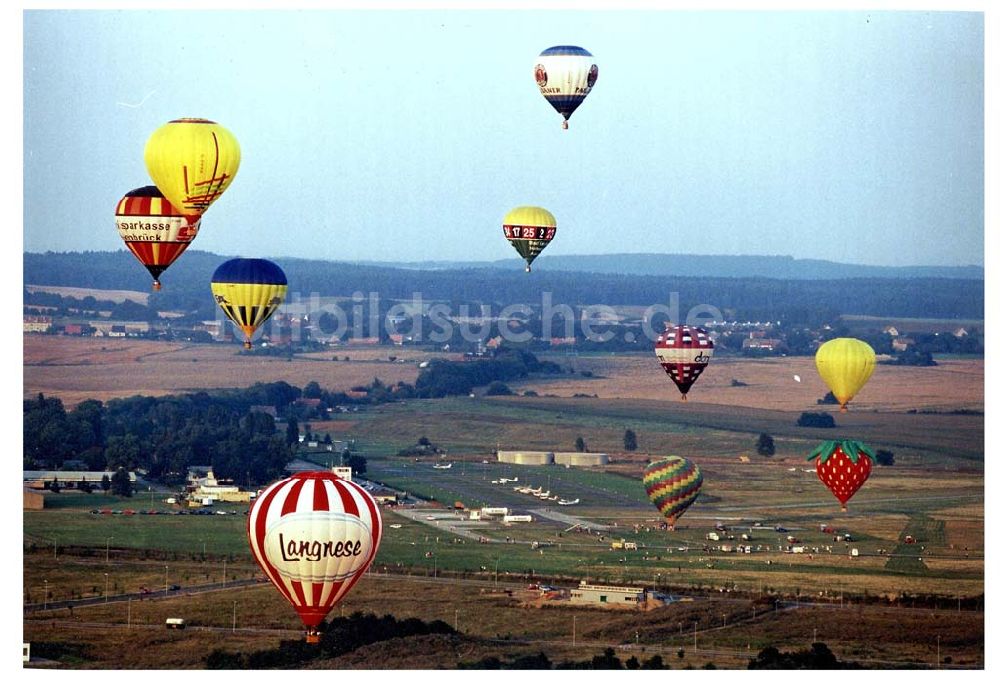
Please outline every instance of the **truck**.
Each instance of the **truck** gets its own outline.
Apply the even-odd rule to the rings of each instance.
[[[613,550],[637,550],[637,543],[631,541],[619,540],[615,540],[617,541],[612,541],[611,548]]]
[[[166,619],[165,623],[166,629],[184,629],[186,624],[183,618],[170,617]]]
[[[718,533],[714,532],[708,532],[710,533],[706,534],[706,539],[714,541],[719,541],[720,537]]]

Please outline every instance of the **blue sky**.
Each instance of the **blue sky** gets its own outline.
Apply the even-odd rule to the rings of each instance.
[[[501,235],[501,218],[513,206],[536,203],[552,211],[560,230],[545,254],[642,252],[783,255],[870,264],[984,264],[984,25],[982,13],[930,11],[787,12],[427,10],[251,11],[27,10],[24,15],[24,251],[123,250],[114,223],[114,205],[125,192],[150,183],[142,158],[148,134],[170,119],[189,116],[210,118],[229,128],[241,142],[242,164],[233,185],[206,213],[194,248],[229,255],[360,260],[490,260],[517,256]],[[593,53],[601,71],[595,89],[562,131],[559,116],[538,93],[531,73],[536,54],[556,44],[578,44]]]

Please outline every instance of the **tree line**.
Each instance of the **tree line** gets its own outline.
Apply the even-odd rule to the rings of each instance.
[[[386,299],[407,300],[419,291],[425,300],[489,304],[496,310],[514,303],[540,303],[540,292],[551,292],[553,302],[566,304],[647,305],[667,303],[671,292],[679,293],[682,311],[699,304],[717,306],[729,319],[769,320],[813,325],[830,321],[842,314],[885,316],[983,319],[985,294],[982,280],[921,277],[903,278],[847,278],[832,280],[786,280],[757,277],[688,277],[547,271],[541,268],[531,274],[530,290],[520,269],[482,268],[424,270],[301,259],[275,259],[287,275],[291,291],[305,299],[314,293],[320,296],[351,296],[354,292],[375,293]],[[30,284],[149,291],[150,278],[127,250],[104,252],[24,254],[24,281]],[[150,295],[150,306],[156,310],[178,310],[214,314],[214,305],[208,285],[215,268],[229,257],[190,249],[163,275],[164,289]]]
[[[338,407],[467,394],[475,386],[526,377],[533,373],[556,373],[562,370],[556,363],[538,360],[532,353],[518,350],[499,351],[493,358],[464,362],[436,360],[419,373],[415,386],[402,382],[390,387],[376,378],[368,385],[354,387],[351,393],[326,391],[315,380],[300,388],[283,381],[259,383],[245,389],[225,389],[159,397],[137,396],[107,401],[85,400],[68,411],[60,399],[43,395],[23,401],[23,470],[59,470],[73,467],[89,471],[144,470],[148,478],[168,484],[182,483],[190,466],[210,464],[217,477],[252,485],[277,479],[297,449],[300,423],[315,420],[329,420]],[[278,430],[276,419],[286,420],[285,428]]]

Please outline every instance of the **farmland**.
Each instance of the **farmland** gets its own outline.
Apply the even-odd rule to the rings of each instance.
[[[983,362],[950,359],[933,368],[881,367],[847,414],[834,412],[837,429],[797,427],[799,411],[827,409],[814,404],[824,391],[807,359],[729,360],[712,365],[682,405],[672,385],[634,356],[548,356],[575,367],[574,375],[513,385],[538,397],[421,399],[376,406],[310,423],[314,434],[354,440],[354,451],[367,458],[368,477],[425,500],[396,510],[384,507],[386,530],[372,572],[345,601],[344,608],[452,623],[457,616],[464,660],[546,651],[552,659],[583,658],[607,645],[646,644],[645,656],[687,649],[685,664],[741,667],[762,646],[807,647],[816,628],[838,656],[870,661],[869,665],[934,664],[937,634],[954,665],[983,665],[983,613],[974,609],[984,591]],[[298,635],[294,613],[269,586],[250,583],[258,574],[245,544],[245,505],[223,505],[211,516],[177,515],[161,494],[142,492],[130,499],[68,493],[48,497],[46,510],[24,512],[24,601],[27,605],[109,596],[109,604],[66,610],[25,614],[26,637],[51,647],[67,667],[203,667],[203,656],[213,648],[251,651]],[[25,336],[25,396],[43,392],[68,401],[282,380],[300,386],[313,379],[330,390],[381,379],[414,381],[418,362],[434,354],[391,349],[403,362],[388,362],[389,349],[340,350],[352,360],[253,358],[227,348],[116,340],[88,341]],[[621,615],[574,607],[532,608],[492,592],[505,581],[516,592],[529,581],[542,579],[569,586],[579,580],[657,587],[696,597],[658,611]],[[843,513],[804,457],[825,438],[855,438],[895,454],[894,466],[879,466]],[[701,497],[669,534],[642,490],[640,476],[647,459],[676,453],[695,458],[706,477]],[[500,464],[495,448],[570,451],[579,436],[590,451],[610,453],[611,464],[595,469]],[[526,525],[468,521],[447,508],[460,500],[465,507],[504,506],[534,518]],[[424,657],[406,667],[455,667],[455,646],[430,639]],[[338,668],[388,665],[378,644],[338,660]],[[177,612],[210,629],[171,633],[148,629]],[[706,536],[719,522],[752,553],[725,552]],[[145,587],[160,593],[131,606],[134,628],[124,630],[121,598]],[[783,609],[765,618],[755,612],[761,599],[800,600],[808,607]],[[395,454],[424,436],[445,452],[425,458]],[[525,484],[581,503],[566,507],[514,491]],[[144,644],[151,653],[140,662],[132,661],[113,642]],[[775,456],[758,456],[754,444],[762,431],[774,437]],[[638,450],[622,452],[622,432],[628,427],[638,435]],[[221,583],[224,572],[228,587],[193,596],[187,588]],[[618,538],[637,542],[635,551],[613,551],[609,544]],[[850,544],[820,530],[821,523],[852,536]],[[702,654],[694,654],[690,631],[697,619]],[[578,616],[578,648],[570,646],[571,614]],[[245,363],[253,371],[234,373],[232,364]],[[789,534],[804,552],[789,553]],[[902,636],[904,621],[918,636]],[[864,622],[866,638],[851,629]],[[732,377],[751,385],[732,388]]]

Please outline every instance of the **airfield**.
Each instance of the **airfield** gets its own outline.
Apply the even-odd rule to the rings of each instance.
[[[382,508],[386,531],[372,569],[343,603],[344,616],[356,610],[458,624],[454,641],[427,640],[423,658],[409,659],[403,667],[455,667],[458,661],[544,650],[554,660],[580,659],[613,645],[623,657],[659,653],[673,666],[742,667],[761,647],[805,648],[818,637],[840,657],[885,667],[982,667],[984,569],[983,360],[943,358],[935,368],[880,367],[854,406],[845,414],[814,403],[824,392],[809,358],[725,359],[705,374],[683,404],[672,385],[639,355],[544,356],[577,367],[573,377],[510,384],[516,392],[535,391],[537,397],[462,397],[381,405],[310,423],[314,433],[354,441],[353,451],[367,458],[367,478],[407,494],[407,504]],[[163,493],[141,491],[129,500],[81,494],[59,494],[44,511],[24,511],[25,639],[41,657],[64,667],[201,667],[209,650],[257,650],[300,635],[295,613],[259,575],[245,541],[245,505],[220,505],[225,514],[179,515]],[[202,370],[179,378],[178,390],[283,379],[299,386],[313,379],[329,390],[374,378],[413,381],[422,351],[350,353],[350,363],[304,358],[266,362],[214,346],[158,354],[169,344],[132,341],[113,354],[111,340],[40,349],[25,335],[25,397],[41,391],[68,401],[144,393],[152,375],[170,376],[186,353],[195,353]],[[851,437],[895,454],[894,466],[879,466],[843,511],[804,458],[822,439]],[[671,453],[697,460],[705,479],[700,498],[668,533],[640,485],[646,461]],[[569,587],[581,582],[643,586],[690,599],[638,614],[539,602],[524,592],[532,582]],[[495,450],[571,450],[578,435],[592,452],[609,453],[610,464],[599,468],[499,464]],[[387,662],[383,643],[338,660],[338,667],[377,668]],[[94,368],[94,356],[115,377],[114,394],[101,395],[80,379]],[[835,414],[835,430],[798,427],[799,412],[824,410]],[[532,521],[469,520],[469,510],[501,506]],[[205,371],[210,358],[199,353],[255,369],[252,375],[230,368],[224,380]],[[425,436],[445,453],[416,457],[396,454]],[[753,446],[762,431],[774,436],[776,455],[760,457]],[[180,632],[162,628],[166,617],[185,617],[191,626]],[[638,450],[622,451],[624,429],[637,433]],[[150,655],[132,663],[127,653],[139,645]],[[134,514],[92,513],[93,509],[132,510]],[[636,544],[635,550],[614,549],[622,541]],[[522,489],[550,492],[546,500]],[[327,452],[311,458],[326,467]],[[733,388],[732,377],[750,385]]]

